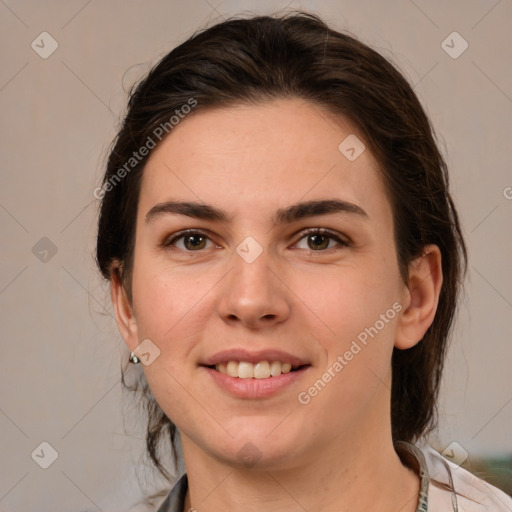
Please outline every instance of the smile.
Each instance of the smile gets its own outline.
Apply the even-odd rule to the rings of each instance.
[[[272,377],[276,377],[282,374],[288,373],[297,369],[292,367],[291,363],[285,363],[278,361],[274,361],[270,362],[265,360],[259,362],[255,364],[245,361],[236,361],[232,360],[225,363],[220,363],[215,365],[214,368],[219,372],[234,377],[245,379],[249,379],[253,378],[258,379],[266,379]]]
[[[220,363],[214,366],[200,366],[201,371],[206,371],[207,375],[219,389],[237,398],[250,399],[262,399],[271,397],[291,386],[305,375],[313,367],[308,364],[295,368],[289,368],[290,363],[282,363],[274,361],[270,365],[267,360],[254,365],[251,363],[230,361],[226,364]],[[232,376],[216,368],[217,366],[228,371],[228,365],[232,372],[238,375]],[[274,375],[269,374],[273,366]],[[283,367],[287,371],[283,372]],[[244,375],[239,378],[239,374]]]

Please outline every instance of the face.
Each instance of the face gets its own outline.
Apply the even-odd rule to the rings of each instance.
[[[368,433],[368,425],[389,428],[390,363],[401,315],[409,296],[399,274],[393,232],[393,214],[374,158],[367,147],[355,160],[361,145],[338,146],[349,136],[361,136],[348,121],[331,117],[318,107],[299,99],[286,99],[255,106],[243,106],[200,112],[183,120],[151,155],[144,171],[139,200],[133,270],[131,320],[123,335],[131,351],[145,339],[150,339],[150,352],[159,356],[143,369],[155,399],[180,431],[185,451],[196,450],[230,464],[257,463],[274,468],[290,466],[324,449],[342,446]],[[246,379],[221,373],[227,370],[262,377]],[[275,361],[294,365],[288,373],[286,365],[270,364]],[[253,369],[249,363],[268,361]],[[228,368],[212,366],[232,361]],[[268,366],[277,374],[268,378]]]

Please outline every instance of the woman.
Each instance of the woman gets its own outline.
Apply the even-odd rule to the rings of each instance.
[[[143,362],[149,417],[147,437],[148,453],[164,475],[157,442],[168,433],[173,449],[179,432],[186,471],[162,504],[159,511],[277,510],[386,511],[510,510],[512,501],[502,492],[448,462],[432,450],[414,446],[436,425],[435,408],[448,338],[467,258],[457,214],[448,190],[447,171],[428,120],[409,84],[387,60],[355,39],[328,28],[317,16],[300,13],[286,16],[228,20],[193,36],[164,57],[132,92],[126,117],[113,147],[98,198],[102,198],[97,247],[98,268],[109,282],[118,326],[134,363]]]

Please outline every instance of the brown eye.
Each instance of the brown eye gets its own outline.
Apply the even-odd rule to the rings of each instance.
[[[328,248],[330,238],[324,235],[319,234],[315,234],[313,235],[308,235],[308,246],[313,250],[319,250]]]
[[[297,243],[298,248],[313,251],[325,251],[326,249],[330,249],[348,247],[350,245],[347,241],[343,240],[342,236],[336,232],[332,232],[329,230],[316,228],[306,231]],[[303,241],[306,241],[305,245]]]
[[[189,250],[195,250],[204,248],[206,244],[206,237],[201,235],[195,234],[193,235],[187,235],[183,237],[184,242],[184,246]]]
[[[212,242],[208,236],[200,232],[192,232],[180,233],[170,240],[164,243],[164,247],[170,248],[174,248],[185,251],[192,252],[196,252],[211,247]]]

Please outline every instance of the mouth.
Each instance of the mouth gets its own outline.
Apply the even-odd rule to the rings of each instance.
[[[289,362],[284,362],[276,360],[272,361],[263,360],[256,363],[256,364],[246,361],[229,360],[224,362],[210,365],[203,365],[210,369],[233,378],[244,379],[269,379],[276,378],[284,374],[296,372],[311,365],[308,364],[297,364],[293,365]]]
[[[198,366],[204,372],[209,380],[222,392],[232,397],[243,399],[263,399],[277,396],[284,391],[293,389],[293,385],[307,374],[312,365],[304,360],[283,352],[273,351],[262,351],[258,353],[249,353],[244,350],[230,350],[213,356]]]
[[[199,369],[204,372],[212,384],[216,385],[217,389],[233,397],[247,399],[260,399],[272,397],[287,389],[292,389],[294,383],[303,378],[313,366],[309,361],[287,352],[271,348],[254,351],[241,347],[234,347],[217,353],[202,361],[199,365]]]

